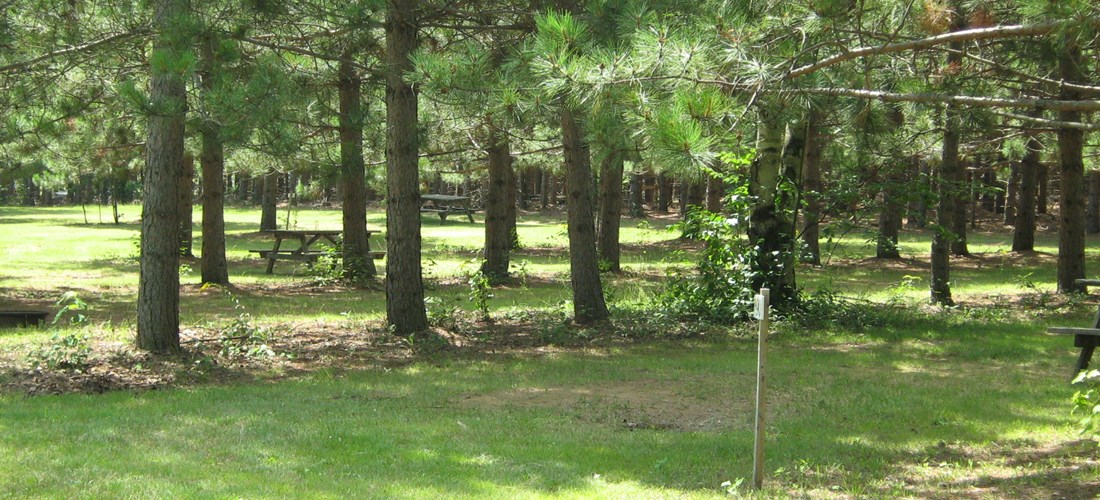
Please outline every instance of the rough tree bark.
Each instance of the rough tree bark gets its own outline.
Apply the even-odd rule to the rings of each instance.
[[[876,247],[876,258],[887,259],[900,259],[900,253],[898,248],[899,236],[902,223],[903,174],[897,165],[892,165],[887,168],[881,191],[882,204],[879,216],[879,232]]]
[[[937,185],[938,205],[931,249],[930,282],[930,299],[932,303],[947,306],[954,305],[950,285],[950,255],[956,235],[953,231],[960,202],[961,182],[965,174],[960,161],[959,150],[961,123],[959,104],[947,103],[943,113],[943,137],[941,162],[938,174]],[[946,56],[945,67],[949,72],[961,68],[963,54],[961,42],[949,43],[950,52]],[[953,32],[965,29],[966,18],[958,0],[957,0],[951,3],[954,8]],[[948,92],[952,94],[957,85],[953,77],[948,77],[946,84]]]
[[[811,265],[820,265],[820,226],[821,212],[823,207],[822,198],[823,186],[821,172],[821,161],[823,153],[823,137],[818,128],[821,118],[819,111],[811,107],[807,116],[802,176],[805,205],[803,216],[804,221],[802,233],[802,238],[805,249],[803,260]]]
[[[177,195],[178,199],[178,247],[181,257],[193,258],[193,194],[194,172],[194,157],[185,151],[179,174]]]
[[[202,213],[201,282],[207,284],[229,285],[229,279],[226,249],[224,215],[225,193],[224,168],[224,146],[221,135],[221,124],[207,112],[201,123],[202,150],[200,156],[200,164],[202,175]],[[217,37],[211,34],[203,38],[200,43],[201,65],[200,75],[202,91],[205,96],[212,91],[219,67],[216,58]]]
[[[668,213],[671,203],[673,191],[673,187],[672,180],[664,174],[658,174],[656,180],[657,185],[656,208],[657,212],[662,213]]]
[[[620,232],[623,203],[622,186],[624,171],[624,154],[620,151],[609,151],[601,166],[599,207],[600,217],[599,228],[597,236],[597,251],[599,259],[605,270],[616,273],[621,271]]]
[[[1089,172],[1086,177],[1087,181],[1086,225],[1085,230],[1087,234],[1095,234],[1100,233],[1100,171],[1093,170]]]
[[[958,168],[955,172],[954,180],[950,183],[956,186],[952,193],[955,198],[955,209],[952,220],[951,231],[952,235],[950,246],[952,255],[962,257],[969,256],[967,237],[967,223],[970,212],[974,204],[972,180],[966,170],[966,165],[961,159]]]
[[[1058,293],[1084,293],[1087,288],[1073,281],[1085,278],[1084,185],[1084,169],[1083,156],[1084,134],[1080,129],[1062,128],[1057,131],[1061,172],[1060,185],[1059,244],[1057,282]],[[1069,40],[1059,54],[1058,67],[1062,80],[1071,83],[1086,83],[1080,44],[1075,40]],[[1060,121],[1079,122],[1082,114],[1076,111],[1059,111],[1058,116]],[[1072,88],[1062,87],[1059,97],[1064,100],[1081,100],[1080,93]]]
[[[1029,130],[1024,157],[1019,164],[1020,182],[1016,215],[1016,224],[1014,228],[1012,251],[1017,253],[1030,252],[1034,250],[1034,242],[1036,221],[1038,174],[1042,144],[1038,139],[1036,131]],[[1036,116],[1041,116],[1041,112],[1035,112]]]
[[[644,206],[642,186],[643,179],[641,174],[636,172],[631,172],[629,179],[629,213],[631,217],[642,218],[646,217]]]
[[[361,89],[362,81],[352,63],[353,54],[345,53],[338,66],[339,123],[341,180],[343,194],[342,219],[343,236],[342,243],[342,259],[344,278],[353,283],[358,283],[376,275],[377,271],[369,251],[369,235],[367,231],[366,214],[367,196],[363,150],[363,126],[365,113],[362,104]]]
[[[591,189],[592,177],[589,145],[584,140],[581,128],[574,114],[567,106],[563,106],[561,116],[567,196],[566,200],[570,261],[570,276],[573,295],[574,319],[578,324],[589,324],[609,318],[609,313],[604,299],[598,264]]]
[[[1004,206],[1003,220],[1005,225],[1014,226],[1016,223],[1017,208],[1019,201],[1020,168],[1018,163],[1013,162],[1010,168],[1009,178],[1006,187]]]
[[[416,90],[403,79],[413,68],[410,57],[418,46],[418,22],[416,16],[419,0],[390,1],[385,20],[385,42],[387,129],[386,138],[387,206],[387,264],[385,281],[387,297],[387,321],[397,335],[409,335],[428,329],[421,266],[421,232],[419,182],[418,104]]]
[[[180,350],[179,327],[179,312],[178,181],[183,164],[186,99],[185,76],[160,65],[150,65],[150,98],[152,110],[148,118],[140,258],[140,271],[137,304],[137,348],[155,352],[174,352]],[[158,31],[153,50],[168,59],[178,57],[187,50],[187,37],[176,31],[179,21],[188,15],[190,8],[188,0],[159,0],[155,6],[155,24]]]
[[[277,209],[278,179],[279,173],[270,167],[263,176],[261,184],[261,218],[260,227],[261,231],[269,231],[277,229]]]
[[[509,278],[510,251],[513,245],[512,227],[509,223],[509,204],[514,208],[514,199],[510,202],[508,194],[512,178],[512,160],[509,141],[507,135],[494,128],[490,135],[486,149],[488,157],[488,187],[485,202],[485,239],[484,260],[480,270],[493,286],[504,283]]]

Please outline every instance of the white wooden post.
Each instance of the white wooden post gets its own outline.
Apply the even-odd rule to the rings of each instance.
[[[762,488],[764,475],[765,408],[766,410],[765,390],[766,342],[769,328],[770,290],[762,287],[759,294],[755,296],[754,316],[759,320],[759,332],[757,374],[756,407],[754,438],[753,473],[753,488],[758,490]]]

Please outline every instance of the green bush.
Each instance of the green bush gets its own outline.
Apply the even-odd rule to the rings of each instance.
[[[1096,415],[1100,412],[1100,370],[1082,371],[1072,382],[1083,387],[1072,396],[1073,413],[1083,413],[1083,417],[1079,422],[1081,433],[1099,435],[1097,424],[1099,420]]]
[[[30,357],[32,363],[36,369],[47,368],[51,370],[69,370],[82,371],[87,369],[91,351],[87,335],[73,333],[68,335],[54,334],[47,344],[31,352]]]

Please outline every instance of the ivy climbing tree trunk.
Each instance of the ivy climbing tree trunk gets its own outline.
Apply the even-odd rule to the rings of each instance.
[[[151,111],[148,117],[140,258],[140,272],[137,305],[137,346],[141,349],[161,353],[174,352],[180,350],[179,327],[179,307],[178,182],[184,159],[184,133],[186,102],[185,76],[163,61],[177,61],[188,51],[189,37],[178,28],[189,13],[190,6],[188,0],[159,0],[155,5],[155,24],[157,31],[153,50],[161,64],[150,64],[150,96]]]
[[[600,220],[597,238],[597,252],[599,259],[605,270],[616,273],[621,271],[620,233],[623,202],[623,191],[622,187],[624,171],[624,154],[620,151],[614,150],[608,152],[602,164],[600,180],[600,189],[601,195],[599,201]]]
[[[353,283],[359,283],[378,274],[370,254],[366,218],[367,196],[365,178],[365,163],[363,153],[363,122],[365,114],[362,108],[361,86],[362,82],[352,63],[353,54],[345,52],[338,65],[339,123],[341,176],[344,198],[342,213],[343,238],[342,243],[342,260],[345,279]]]
[[[775,104],[761,104],[759,111],[757,150],[757,158],[752,166],[749,189],[755,201],[750,216],[748,235],[750,243],[755,250],[753,268],[755,275],[752,284],[754,291],[766,287],[770,289],[773,305],[781,307],[796,300],[796,289],[794,280],[793,223],[789,218],[786,202],[794,202],[788,197],[781,197],[780,193],[784,170],[782,153],[785,128],[781,115],[782,108]]]
[[[405,77],[413,68],[411,57],[418,45],[417,0],[390,1],[385,22],[386,107],[387,111],[386,146],[387,202],[387,264],[385,280],[387,299],[387,321],[397,335],[407,335],[426,330],[428,325],[424,299],[421,260],[421,232],[419,182],[418,102],[415,88],[405,81]]]
[[[225,187],[224,176],[224,148],[219,121],[208,113],[203,117],[200,127],[200,132],[202,139],[202,150],[200,156],[200,165],[202,173],[202,213],[201,281],[205,284],[229,285],[229,280],[226,253],[224,214]],[[205,98],[213,90],[215,80],[218,76],[219,67],[215,58],[218,40],[214,35],[209,34],[200,41],[201,66],[200,71],[202,93]]]
[[[603,294],[598,264],[591,189],[592,177],[589,145],[584,140],[581,128],[573,112],[563,105],[561,116],[567,196],[566,200],[571,282],[574,306],[574,319],[579,324],[588,324],[600,321],[610,317]]]

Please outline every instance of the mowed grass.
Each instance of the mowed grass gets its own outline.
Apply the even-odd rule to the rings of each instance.
[[[121,226],[97,219],[95,206],[89,208],[90,223],[86,224],[80,207],[30,208],[0,207],[0,225],[7,237],[0,239],[0,288],[7,296],[0,306],[12,307],[21,302],[42,305],[58,298],[66,291],[75,291],[106,319],[123,324],[132,316],[138,278],[139,206],[125,206],[121,210],[125,215]],[[294,261],[277,261],[274,275],[265,275],[265,262],[248,250],[270,249],[274,241],[258,232],[259,210],[231,208],[226,211],[227,251],[231,282],[244,288],[234,296],[256,316],[286,319],[330,319],[351,314],[376,319],[385,312],[383,292],[328,288],[320,290],[310,287],[318,282],[317,273]],[[500,291],[490,305],[495,309],[557,306],[569,299],[567,237],[562,216],[529,214],[517,224],[523,248],[512,257],[512,269],[524,284]],[[485,228],[480,216],[474,224],[453,217],[444,223],[432,215],[423,218],[423,266],[430,296],[465,307],[465,278],[478,269]],[[659,219],[642,221],[626,220],[623,226],[623,266],[628,272],[647,273],[648,279],[627,278],[620,281],[618,292],[621,298],[647,296],[656,289],[654,276],[661,277],[670,268],[690,266],[693,251],[678,250],[678,233],[665,229],[673,221]],[[233,311],[234,302],[220,299],[216,293],[199,293],[200,261],[184,259],[181,274],[183,293],[181,308],[184,322],[194,322]],[[340,229],[340,211],[304,208],[289,211],[284,207],[279,214],[280,227],[307,229]],[[201,212],[195,210],[194,254],[201,255]],[[370,229],[384,229],[384,211],[372,210],[367,218]],[[371,236],[373,249],[385,250],[384,233]],[[386,262],[377,261],[381,272]],[[311,296],[322,300],[302,300]],[[293,248],[297,243],[283,242]]]
[[[664,344],[480,360],[443,357],[387,369],[317,374],[283,382],[147,392],[0,399],[0,493],[9,496],[393,497],[398,498],[491,497],[524,498],[551,497],[721,497],[723,483],[751,475],[752,405],[755,358],[752,341],[717,344]],[[810,339],[796,331],[782,331],[773,346],[769,374],[768,480],[765,496],[903,496],[1081,497],[1100,491],[1095,444],[1079,441],[1066,414],[1068,348],[1036,333],[1036,324],[979,326],[962,318],[925,318],[910,327],[869,335],[859,344]],[[669,415],[657,412],[668,399],[686,410]],[[539,398],[556,392],[572,397]]]
[[[728,497],[722,483],[750,477],[756,343],[742,326],[727,337],[466,354],[460,351],[352,369],[339,366],[298,375],[152,391],[50,396],[0,395],[0,496],[95,497],[669,498]],[[800,268],[800,280],[809,290],[828,289],[869,302],[863,312],[881,318],[867,327],[831,323],[811,328],[778,321],[769,356],[767,483],[761,497],[1090,498],[1100,493],[1097,444],[1077,434],[1069,409],[1069,371],[1075,356],[1071,339],[1043,334],[1046,325],[1085,325],[1096,307],[1092,300],[1052,300],[1056,244],[1051,234],[1041,234],[1038,254],[1019,259],[1004,251],[1007,232],[972,234],[973,259],[957,259],[955,294],[965,307],[947,310],[919,308],[926,286],[927,233],[905,233],[902,263],[876,264],[866,233],[838,241],[829,266]],[[136,225],[84,224],[80,209],[0,208],[3,306],[47,303],[71,289],[92,303],[88,333],[110,341],[130,340],[137,274]],[[382,317],[383,292],[326,286],[292,263],[279,262],[273,277],[246,250],[271,244],[256,233],[257,210],[232,209],[227,212],[232,280],[241,286],[230,293],[198,289],[196,272],[183,274],[183,328],[222,324],[239,315],[238,302],[257,321],[292,336],[294,323],[310,321],[346,330]],[[490,302],[494,315],[533,310],[565,318],[569,298],[564,228],[560,216],[528,214],[520,222],[522,272],[527,283],[496,290]],[[689,268],[697,253],[659,220],[624,222],[628,274],[606,278],[619,320],[660,319],[650,302],[669,270]],[[425,218],[423,228],[430,297],[459,307],[470,308],[464,276],[475,268],[484,225]],[[49,340],[48,329],[0,332],[0,350],[18,351]],[[299,210],[290,215],[298,227],[339,227],[340,214],[333,210]],[[1098,256],[1090,247],[1088,269],[1099,269]],[[369,224],[382,228],[382,213],[371,212]]]

